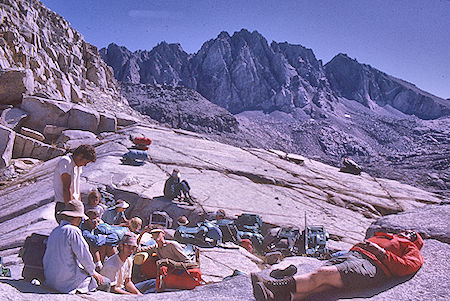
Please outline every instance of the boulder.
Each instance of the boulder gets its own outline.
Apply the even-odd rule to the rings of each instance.
[[[0,126],[0,169],[5,167],[9,165],[12,157],[14,141],[15,141],[15,132],[8,128],[1,125]]]
[[[430,205],[419,210],[416,210],[400,213],[393,215],[389,215],[379,219],[370,226],[366,233],[366,237],[372,236],[374,232],[391,232],[396,233],[403,230],[411,229],[420,233],[423,238],[430,238],[442,241],[450,244],[450,229],[448,221],[450,214],[450,204],[444,204],[442,205]]]
[[[45,137],[51,141],[52,141],[56,140],[63,131],[68,129],[65,127],[60,127],[52,125],[46,125],[43,132]]]
[[[83,130],[92,132],[96,132],[100,121],[100,117],[98,112],[94,110],[77,105],[76,105],[71,108],[69,113],[68,126],[69,128],[74,129]]]
[[[31,138],[35,139],[39,141],[44,141],[45,139],[44,134],[43,136],[40,132],[24,127],[22,127],[20,131],[20,133]]]
[[[16,138],[14,143],[13,154],[13,158],[31,158],[38,159],[44,161],[51,159],[55,157],[63,155],[66,151],[64,149],[58,148],[42,142],[38,140],[20,134],[16,134]]]
[[[77,130],[64,130],[61,134],[56,142],[58,147],[69,149],[74,149],[80,145],[84,144],[88,144],[93,145],[99,142],[99,139],[97,139],[96,135],[92,133],[87,131]]]
[[[98,133],[105,132],[115,132],[117,129],[117,118],[109,114],[105,113],[100,113],[100,122],[97,131]]]
[[[33,96],[25,96],[21,104],[21,108],[29,114],[28,118],[25,120],[24,125],[29,128],[35,129],[42,132],[46,125],[53,125],[58,126],[67,127],[68,123],[69,114],[67,114],[73,105],[67,102],[51,100]]]
[[[12,107],[13,108],[8,108],[4,110],[3,111],[0,118],[2,124],[11,129],[16,130],[20,127],[24,120],[28,115],[26,112],[18,108]]]
[[[16,69],[17,70],[11,69],[13,70],[0,70],[0,104],[11,104],[15,105],[20,103],[22,99],[22,94],[31,94],[34,89],[34,81],[32,72],[28,69],[24,70]]]
[[[117,126],[121,126],[122,127],[129,126],[138,123],[138,120],[135,118],[129,115],[122,113],[116,113],[117,122]]]

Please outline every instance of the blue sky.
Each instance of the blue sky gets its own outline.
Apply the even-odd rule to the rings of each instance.
[[[286,42],[293,44],[300,44],[313,50],[317,58],[322,59],[324,63],[340,52],[392,75],[410,82],[424,90],[444,98],[450,98],[450,0],[279,0],[275,1],[237,0],[218,1],[202,0],[42,0],[45,5],[68,20],[75,29],[82,33],[87,41],[101,48],[112,42],[132,50],[153,48],[158,42],[180,43],[185,51],[189,53],[197,52],[203,43],[216,37],[222,31],[233,32],[245,28],[251,31],[256,30],[269,41]]]

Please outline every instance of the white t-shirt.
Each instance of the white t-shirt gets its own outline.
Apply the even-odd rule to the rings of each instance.
[[[100,272],[100,274],[108,278],[111,282],[111,286],[115,286],[115,287],[120,289],[124,287],[125,279],[130,278],[131,280],[132,272],[132,258],[128,257],[125,262],[121,260],[118,253],[117,253],[106,260]]]
[[[63,186],[61,178],[61,175],[65,173],[69,174],[71,177],[71,184],[70,189],[72,197],[77,200],[81,200],[80,187],[80,183],[82,168],[77,166],[74,161],[72,155],[67,155],[60,158],[56,166],[54,174],[53,183],[55,198],[55,202],[64,202],[63,191]]]

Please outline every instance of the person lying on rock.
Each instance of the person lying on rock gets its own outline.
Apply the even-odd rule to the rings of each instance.
[[[102,218],[103,221],[108,224],[113,225],[127,226],[128,225],[128,221],[126,217],[125,216],[124,212],[129,206],[129,204],[123,200],[118,200],[114,206],[108,209],[103,213]]]
[[[93,191],[90,191],[87,197],[87,201],[88,201],[87,205],[85,205],[85,213],[90,210],[96,210],[99,214],[99,218],[101,219],[106,209],[106,205],[100,203],[101,199],[101,197],[100,193],[96,190],[91,190]]]
[[[182,246],[178,242],[171,240],[165,240],[165,232],[162,228],[157,226],[153,227],[146,226],[138,238],[139,242],[141,237],[144,233],[148,232],[151,234],[153,239],[156,243],[156,245],[146,246],[139,248],[139,252],[147,252],[150,256],[154,253],[156,253],[159,260],[157,266],[161,264],[169,264],[175,267],[186,269],[187,268],[197,268],[199,267],[197,263],[190,259],[184,251]]]
[[[45,253],[43,259],[43,263],[45,279],[45,284],[54,289],[63,293],[84,293],[95,290],[98,284],[103,284],[103,277],[95,271],[95,266],[87,243],[78,227],[83,218],[87,218],[84,213],[84,207],[82,201],[72,200],[67,203],[64,210],[58,213],[61,220],[59,226],[54,229],[49,236]]]
[[[174,169],[170,177],[166,181],[164,187],[164,197],[170,200],[178,199],[182,199],[190,204],[193,204],[193,201],[189,191],[190,191],[190,186],[186,180],[181,180],[181,174],[178,169]]]
[[[82,167],[87,165],[90,162],[96,162],[96,153],[94,147],[90,145],[79,145],[71,155],[62,156],[56,165],[53,180],[53,184],[55,197],[54,198],[56,203],[55,208],[55,218],[59,225],[60,221],[57,212],[64,210],[66,204],[72,200],[76,200],[81,201],[80,186]]]
[[[97,231],[95,231],[100,222],[99,212],[95,209],[91,209],[86,212],[88,219],[83,222],[80,226],[82,233],[84,238],[87,242],[95,264],[96,270],[100,271],[103,265],[106,256],[110,257],[116,253],[115,246],[119,240],[119,236],[115,233],[106,234],[102,234]]]
[[[419,270],[424,261],[420,251],[423,245],[423,241],[419,234],[411,230],[407,230],[398,234],[382,233],[377,233],[372,237],[352,247],[348,253],[331,259],[322,267],[311,273],[289,277],[278,280],[268,280],[252,272],[251,277],[254,295],[257,301],[262,300],[302,300],[311,294],[333,289],[360,289],[374,287],[384,282],[391,277],[400,277],[414,274]]]
[[[138,217],[134,217],[126,223],[123,224],[127,226],[111,225],[103,222],[103,223],[100,222],[95,230],[95,234],[108,235],[115,234],[118,238],[115,243],[112,243],[113,246],[117,245],[125,233],[130,232],[134,233],[138,233],[140,230],[142,225],[142,221],[143,220]]]
[[[135,285],[131,280],[133,265],[133,261],[131,256],[137,249],[138,245],[136,235],[133,233],[129,232],[124,234],[118,246],[118,253],[108,258],[105,262],[103,267],[100,272],[106,279],[106,280],[110,285],[111,292],[121,294],[127,294],[142,295],[142,292],[154,292],[155,280],[150,280],[141,282]],[[104,285],[101,289],[105,289]]]

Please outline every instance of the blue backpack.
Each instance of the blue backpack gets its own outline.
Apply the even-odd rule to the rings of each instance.
[[[218,243],[222,241],[222,233],[220,229],[209,221],[204,221],[206,222],[199,223],[197,227],[192,227],[180,226],[176,229],[174,237],[176,241],[186,244],[191,244],[196,245],[202,247],[214,247]]]

